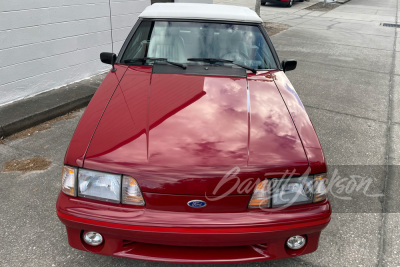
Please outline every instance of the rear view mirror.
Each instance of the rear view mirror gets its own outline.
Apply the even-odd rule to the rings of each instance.
[[[113,65],[115,62],[117,57],[116,54],[107,52],[102,52],[100,55],[100,59],[102,63]]]
[[[117,55],[113,53],[107,52],[104,52],[100,53],[100,59],[103,63],[112,65],[112,72],[115,72],[116,70],[114,66],[115,62],[117,58]]]
[[[283,61],[282,62],[282,67],[284,72],[289,71],[296,69],[297,65],[297,61],[295,60],[285,60]]]

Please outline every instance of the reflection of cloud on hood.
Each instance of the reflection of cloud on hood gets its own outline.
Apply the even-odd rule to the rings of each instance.
[[[150,149],[151,153],[150,158],[150,162],[156,163],[157,162],[164,164],[213,165],[229,161],[236,160],[243,164],[247,156],[247,111],[246,88],[246,80],[242,79],[234,82],[229,78],[205,78],[204,85],[205,96],[183,110],[176,113],[173,117],[169,118],[161,125],[150,132]]]
[[[294,95],[298,102],[300,106],[304,109],[305,109],[297,93],[294,88],[290,83],[286,83],[286,85],[285,86],[288,91]]]
[[[303,148],[295,127],[279,92],[272,81],[249,80],[249,84],[251,108],[251,123],[250,164],[267,164],[265,165],[283,164],[289,159],[295,159],[298,161],[306,161]]]
[[[89,158],[102,163],[111,163],[130,172],[134,169],[145,171],[148,175],[159,175],[156,170],[168,166],[173,169],[164,169],[168,171],[183,166],[213,167],[218,166],[246,166],[248,162],[248,144],[250,144],[249,165],[275,166],[307,161],[299,137],[280,94],[272,80],[259,80],[234,77],[209,77],[185,75],[153,75],[150,89],[144,81],[134,86],[129,82],[120,82],[121,90],[117,90],[109,106],[124,112],[118,121],[114,115],[106,111],[99,127],[104,130],[102,138],[103,144],[93,143],[93,146],[108,148]],[[247,104],[247,84],[249,84],[251,110],[250,143],[248,143],[249,127]],[[145,129],[147,123],[149,127],[149,136],[143,130],[139,133],[138,129]],[[111,148],[105,140],[113,140]],[[163,179],[169,179],[170,175],[162,174]],[[131,115],[126,114],[126,106],[131,111]],[[147,141],[148,143],[148,159],[147,155]],[[133,136],[134,131],[139,134]],[[177,178],[171,177],[171,181]]]

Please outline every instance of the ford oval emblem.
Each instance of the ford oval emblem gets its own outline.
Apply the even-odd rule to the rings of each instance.
[[[200,200],[192,200],[188,202],[187,205],[193,208],[202,208],[206,206],[208,204],[204,201]]]

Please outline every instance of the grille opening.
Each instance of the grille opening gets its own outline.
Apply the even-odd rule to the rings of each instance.
[[[122,247],[128,247],[136,243],[135,241],[127,240],[123,240],[122,243]]]
[[[395,24],[383,23],[382,26],[387,27],[389,27],[400,28],[400,24]]]

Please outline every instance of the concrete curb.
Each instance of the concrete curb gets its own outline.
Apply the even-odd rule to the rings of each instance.
[[[351,0],[336,0],[336,3],[343,4],[344,4],[350,1]]]
[[[104,78],[107,73],[102,73],[91,78],[67,85],[58,89],[53,90],[0,107],[0,138],[2,138],[31,127],[54,118],[65,114],[76,109],[86,106],[90,101],[93,95]]]

